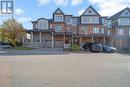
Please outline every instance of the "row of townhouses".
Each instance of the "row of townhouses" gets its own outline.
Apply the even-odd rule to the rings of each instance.
[[[30,40],[24,40],[24,44],[28,46],[32,46],[38,48],[67,48],[73,43],[81,44],[87,42],[95,42],[105,44],[110,44],[118,48],[126,47],[130,46],[130,10],[128,7],[124,9],[116,14],[110,17],[106,17],[102,16],[91,6],[89,6],[80,16],[76,17],[72,15],[67,15],[59,8],[54,11],[52,19],[40,18],[35,21],[32,21],[33,29],[29,30],[27,30],[27,33],[30,34]]]

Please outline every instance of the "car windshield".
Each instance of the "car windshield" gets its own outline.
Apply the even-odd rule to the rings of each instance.
[[[111,47],[113,46],[104,44],[102,46],[107,47]]]

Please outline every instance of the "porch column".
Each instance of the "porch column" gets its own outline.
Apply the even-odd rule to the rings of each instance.
[[[105,44],[106,40],[105,36],[103,39],[103,43]]]
[[[111,44],[113,47],[113,37],[111,40]]]
[[[33,43],[33,32],[31,32],[31,43]]]
[[[80,37],[80,45],[82,42],[82,37]]]
[[[54,48],[54,36],[52,31],[52,48]]]
[[[93,36],[92,39],[92,44],[94,41],[93,40]]]
[[[73,34],[72,36],[72,45],[73,43]]]
[[[41,32],[39,32],[39,38],[41,44]]]
[[[120,45],[119,44],[120,48],[122,44],[122,40],[121,39],[119,40],[120,42],[119,41]]]
[[[41,32],[39,32],[39,38],[40,46],[42,49],[41,37]]]
[[[63,44],[65,44],[65,35],[63,35]]]

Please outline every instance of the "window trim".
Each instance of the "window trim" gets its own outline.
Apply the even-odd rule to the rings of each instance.
[[[62,32],[62,26],[63,25],[55,25],[55,32]],[[60,27],[61,29],[56,29]]]
[[[88,30],[86,27],[82,27],[81,30],[82,35],[83,34],[87,34]],[[85,30],[85,32],[82,31]]]
[[[124,29],[118,29],[117,32],[118,36],[124,35]]]
[[[128,31],[128,35],[130,36],[130,28]]]
[[[101,28],[101,34],[104,34],[105,33],[105,29],[103,28]]]
[[[107,33],[108,33],[109,36],[110,34],[110,30],[109,29]]]
[[[56,22],[60,22],[64,21],[63,15],[59,14],[55,14],[54,17],[54,21]]]
[[[94,34],[98,34],[99,32],[99,28],[97,27],[93,27],[93,32]]]

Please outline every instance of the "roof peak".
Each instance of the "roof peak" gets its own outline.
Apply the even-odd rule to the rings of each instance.
[[[63,14],[65,13],[58,7],[54,12],[53,14],[55,14],[58,10]]]
[[[100,16],[100,14],[94,9],[92,5],[89,5],[87,9],[80,15],[82,15],[90,8],[98,15]]]

